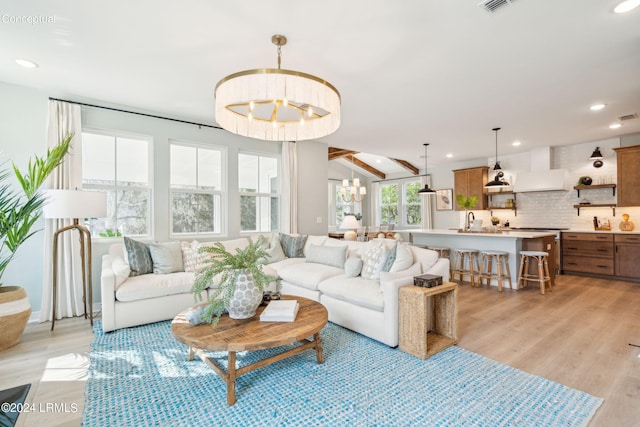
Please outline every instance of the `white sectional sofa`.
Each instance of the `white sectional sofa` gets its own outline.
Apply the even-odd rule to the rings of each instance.
[[[306,297],[321,302],[328,310],[330,321],[394,347],[398,345],[398,291],[401,286],[412,284],[414,275],[425,274],[441,275],[445,281],[449,279],[449,259],[440,259],[435,251],[402,244],[392,240],[378,239],[367,242],[354,242],[331,239],[325,236],[298,236],[299,240],[306,238],[303,249],[294,254],[300,257],[284,257],[276,255],[263,267],[267,273],[280,276],[282,282],[281,293]],[[145,274],[131,277],[122,243],[111,245],[109,254],[103,257],[101,280],[102,302],[102,328],[106,331],[169,319],[181,311],[194,304],[194,297],[190,291],[194,278],[194,272],[176,272],[165,274]],[[246,245],[247,239],[236,239],[222,242],[226,249],[232,249]],[[276,238],[271,241],[272,247],[279,244]],[[183,249],[190,246],[183,243]],[[357,267],[362,263],[362,271]],[[197,248],[195,243],[189,247]]]

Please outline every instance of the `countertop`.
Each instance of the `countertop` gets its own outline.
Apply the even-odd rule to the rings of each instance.
[[[444,235],[457,236],[472,237],[493,238],[514,239],[536,238],[548,236],[556,236],[556,232],[541,232],[519,231],[504,229],[500,233],[484,232],[458,232],[457,230],[443,229],[411,229],[409,230],[397,230],[401,232],[424,235]]]

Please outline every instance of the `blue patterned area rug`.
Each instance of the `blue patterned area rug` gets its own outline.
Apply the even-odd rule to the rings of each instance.
[[[330,323],[322,330],[325,364],[317,364],[314,351],[307,351],[240,377],[236,386],[237,403],[229,408],[226,403],[226,384],[198,358],[188,363],[186,346],[176,342],[170,335],[170,321],[105,333],[100,330],[100,321],[94,325],[95,337],[91,347],[89,379],[87,383],[83,426],[394,426],[586,426],[601,403],[602,399],[510,367],[457,347],[452,347],[424,361]],[[238,364],[242,366],[272,354],[272,349],[256,352],[238,353]],[[210,353],[224,365],[227,353]]]

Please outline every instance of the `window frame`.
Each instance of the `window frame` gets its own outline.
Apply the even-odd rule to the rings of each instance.
[[[398,223],[394,225],[396,229],[417,229],[424,228],[425,218],[428,214],[428,206],[425,208],[424,200],[421,200],[417,203],[413,203],[409,204],[406,199],[406,186],[411,183],[418,183],[420,188],[422,185],[422,180],[418,177],[408,177],[410,178],[405,178],[382,181],[379,184],[378,197],[378,206],[376,206],[377,217],[382,221],[382,190],[383,186],[396,185],[397,203],[397,213]],[[413,206],[420,205],[421,219],[419,224],[410,225],[406,223],[406,217],[409,205]]]
[[[238,202],[238,213],[239,217],[238,226],[240,236],[244,236],[257,235],[261,234],[279,232],[282,212],[282,181],[283,177],[282,164],[282,155],[277,153],[264,152],[256,150],[238,149],[237,168],[238,173],[237,180]],[[278,172],[278,178],[280,182],[278,191],[270,193],[241,191],[240,186],[240,155],[246,155],[271,158],[276,160],[277,164],[276,168]],[[266,197],[270,199],[276,198],[278,204],[277,213],[278,217],[276,222],[277,228],[269,230],[260,230],[242,231],[242,199],[243,195],[257,198]]]
[[[169,212],[168,229],[169,238],[173,240],[180,239],[205,238],[219,238],[227,235],[228,228],[228,147],[171,138],[168,141],[168,155],[169,161],[168,184],[168,208]],[[170,168],[171,160],[171,149],[172,145],[194,148],[195,150],[203,149],[219,151],[221,155],[221,190],[212,190],[192,189],[173,187],[171,183],[171,172]],[[175,233],[173,230],[173,193],[207,194],[220,195],[220,228],[219,232],[201,232]]]
[[[115,175],[117,180],[117,159],[118,147],[117,138],[142,140],[147,142],[147,186],[142,186],[134,185],[134,186],[91,184],[84,183],[84,177],[82,171],[83,166],[82,161],[82,153],[79,160],[80,166],[79,173],[81,177],[80,181],[83,189],[87,190],[106,191],[145,190],[147,191],[147,234],[143,234],[129,235],[141,240],[153,240],[155,236],[154,216],[155,208],[155,198],[153,197],[155,189],[154,162],[154,140],[152,135],[141,134],[111,129],[90,127],[82,127],[81,134],[91,134],[114,137],[116,141],[114,154],[116,158],[115,166]],[[96,233],[92,235],[93,239],[107,242],[113,240],[121,238],[122,236],[103,237]]]

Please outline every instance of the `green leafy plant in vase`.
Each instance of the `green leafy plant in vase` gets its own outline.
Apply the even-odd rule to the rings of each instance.
[[[0,334],[0,351],[17,344],[24,330],[31,312],[27,294],[22,286],[6,286],[2,280],[7,268],[16,255],[19,248],[24,243],[39,230],[34,228],[42,216],[42,207],[47,203],[46,196],[40,189],[50,174],[62,163],[69,150],[73,134],[66,137],[60,144],[48,150],[44,157],[36,156],[28,162],[27,169],[23,172],[12,162],[12,168],[3,167],[0,171],[0,323],[2,332]],[[19,185],[19,191],[7,181],[13,174]],[[15,307],[22,307],[17,313]]]
[[[471,225],[469,221],[469,211],[477,206],[478,200],[478,195],[473,195],[466,197],[461,194],[456,195],[456,201],[461,208],[465,209],[465,230],[469,229]]]
[[[208,265],[196,273],[196,277],[191,292],[195,294],[196,301],[202,301],[202,293],[208,289],[211,292],[200,318],[201,322],[210,323],[214,326],[218,323],[220,317],[227,309],[230,317],[236,319],[249,318],[255,315],[256,310],[262,300],[264,291],[270,284],[275,282],[279,289],[280,278],[263,273],[262,267],[267,261],[267,239],[263,235],[254,242],[249,236],[247,246],[243,248],[236,248],[235,252],[230,252],[219,242],[200,248],[200,252],[210,254]],[[211,288],[212,282],[218,286]]]

